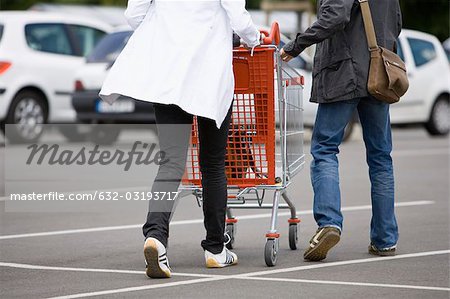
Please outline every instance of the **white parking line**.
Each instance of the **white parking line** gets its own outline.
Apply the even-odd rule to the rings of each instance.
[[[122,288],[118,289],[101,291],[82,293],[70,295],[47,298],[50,299],[69,299],[91,297],[96,296],[107,295],[130,292],[147,290],[151,289],[164,288],[176,286],[186,285],[193,284],[202,283],[215,281],[228,279],[229,278],[216,277],[212,278],[204,278],[191,280],[174,282],[170,283],[164,283],[152,285],[147,285],[135,287]]]
[[[337,281],[323,280],[312,280],[298,279],[280,278],[246,277],[241,277],[240,279],[254,280],[259,281],[287,282],[299,283],[322,284],[340,285],[357,286],[376,287],[391,288],[410,289],[421,290],[444,291],[449,292],[450,288],[441,287],[419,286],[410,285],[390,284],[379,284],[375,283],[355,282]]]
[[[132,225],[110,226],[103,227],[87,228],[55,231],[32,233],[20,234],[6,235],[0,236],[0,240],[14,239],[35,237],[39,237],[61,235],[81,233],[85,233],[109,231],[141,228],[143,224],[134,224]],[[432,201],[425,200],[421,201],[399,202],[394,205],[397,207],[405,207],[429,205],[436,203]],[[267,218],[271,217],[271,213],[265,213],[263,214],[257,214],[238,216],[235,217],[240,220],[249,220]],[[191,220],[185,220],[173,221],[169,224],[172,226],[180,225],[197,224],[203,223],[203,219],[193,219]],[[371,205],[363,205],[359,206],[342,207],[344,208],[340,209],[344,212],[367,210],[371,210]],[[297,215],[307,215],[312,214],[312,210],[303,210],[297,212]],[[290,212],[281,212],[277,214],[281,217],[284,216],[290,216]]]
[[[0,267],[6,267],[23,269],[34,270],[41,270],[58,271],[81,272],[107,273],[118,274],[135,274],[144,275],[145,273],[144,271],[130,270],[108,269],[85,268],[63,267],[47,266],[43,266],[27,264],[14,263],[0,262]],[[221,275],[214,275],[191,273],[186,273],[178,272],[176,273],[172,273],[173,276],[196,277],[218,277]]]
[[[187,273],[174,273],[174,275],[183,276],[201,277],[203,278],[184,281],[178,281],[176,282],[115,289],[62,296],[52,298],[78,298],[112,294],[129,292],[168,287],[232,279],[256,280],[269,281],[279,281],[303,283],[338,284],[342,285],[357,286],[379,287],[398,288],[425,290],[444,291],[449,292],[450,288],[423,286],[419,286],[392,284],[381,284],[358,282],[328,281],[320,280],[307,280],[283,278],[277,278],[255,277],[265,275],[301,271],[328,267],[332,267],[365,263],[380,262],[410,258],[450,254],[450,250],[433,251],[405,254],[389,257],[378,257],[363,259],[349,260],[336,262],[315,264],[304,266],[286,268],[270,270],[251,272],[234,275],[214,275]],[[144,275],[143,271],[103,269],[73,268],[40,266],[24,264],[10,263],[0,262],[0,266],[26,269],[41,270],[71,271],[80,272],[118,273],[129,274],[137,274]]]
[[[450,250],[439,250],[437,251],[421,252],[417,253],[403,254],[394,256],[382,257],[375,257],[363,259],[350,260],[333,262],[328,262],[303,266],[284,268],[247,273],[238,275],[240,277],[246,277],[267,275],[299,271],[314,269],[346,265],[386,261],[395,260],[399,259],[412,258],[437,255],[449,254]]]

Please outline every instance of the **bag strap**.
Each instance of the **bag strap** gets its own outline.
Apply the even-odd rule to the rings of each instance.
[[[368,1],[369,0],[358,0],[360,4],[366,35],[369,49],[371,51],[378,49],[378,48],[375,31],[372,18],[370,7]]]

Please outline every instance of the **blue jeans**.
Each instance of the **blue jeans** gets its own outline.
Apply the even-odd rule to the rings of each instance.
[[[342,229],[343,217],[341,211],[341,200],[339,184],[338,161],[337,156],[344,134],[344,130],[357,108],[363,132],[363,136],[366,149],[366,156],[371,184],[372,215],[370,237],[373,244],[380,249],[395,246],[398,240],[398,228],[394,211],[394,183],[392,159],[390,154],[392,149],[392,143],[389,113],[389,105],[372,98],[360,98],[347,101],[319,104],[311,144],[311,151],[313,158],[311,165],[311,179],[314,192],[314,217],[319,227],[333,226]]]

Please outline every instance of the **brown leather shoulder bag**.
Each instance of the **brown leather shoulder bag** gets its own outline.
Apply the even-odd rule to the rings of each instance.
[[[401,96],[405,94],[409,87],[409,83],[405,64],[397,54],[385,48],[378,46],[377,43],[372,17],[368,0],[358,0],[360,4],[366,34],[370,53],[370,64],[368,82],[368,86],[367,87],[370,94],[377,99],[390,104],[398,102]]]

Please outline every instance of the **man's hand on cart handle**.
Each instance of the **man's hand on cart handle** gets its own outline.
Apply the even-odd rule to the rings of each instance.
[[[292,59],[294,58],[294,57],[286,53],[283,48],[282,48],[280,52],[281,58],[284,62],[288,62]]]

